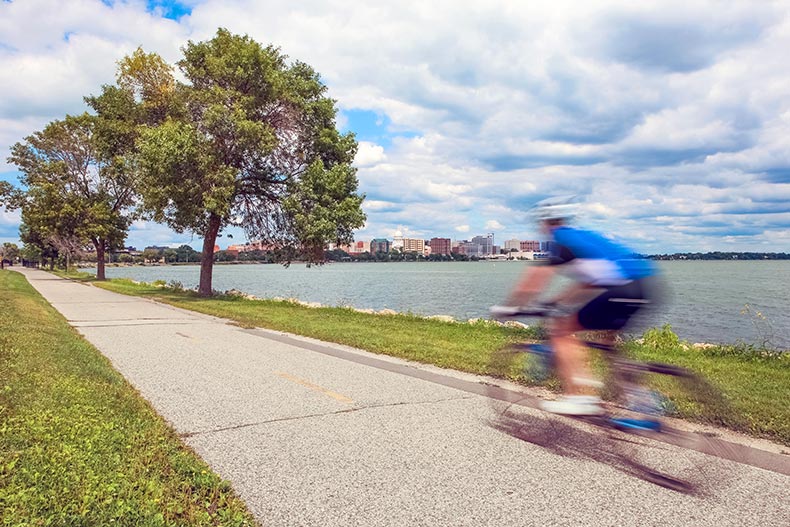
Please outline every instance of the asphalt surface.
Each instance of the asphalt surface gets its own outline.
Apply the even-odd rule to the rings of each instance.
[[[78,331],[94,344],[216,472],[228,479],[263,526],[389,526],[658,525],[679,526],[790,525],[790,484],[785,457],[772,457],[779,469],[765,469],[634,436],[612,436],[586,423],[550,415],[463,388],[468,377],[335,345],[263,330],[246,330],[219,319],[61,279],[42,271],[22,269],[29,281]],[[681,490],[666,489],[658,473],[687,485]]]

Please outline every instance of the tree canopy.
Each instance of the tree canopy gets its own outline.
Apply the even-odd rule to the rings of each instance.
[[[286,258],[298,253],[315,262],[323,259],[323,249],[327,242],[348,243],[354,230],[364,224],[355,171],[351,166],[357,147],[352,134],[342,135],[336,130],[334,101],[328,97],[317,73],[301,61],[288,66],[285,56],[274,46],[264,47],[246,36],[236,36],[221,28],[213,39],[203,42],[189,42],[183,50],[184,58],[177,63],[188,83],[175,83],[168,104],[168,116],[161,124],[142,128],[138,144],[143,208],[157,221],[166,223],[176,231],[193,231],[204,238],[200,285],[200,294],[210,294],[214,244],[219,233],[228,226],[242,226],[250,238],[262,240]],[[156,105],[154,96],[140,89],[141,104]]]
[[[22,234],[34,234],[33,238],[64,248],[92,244],[97,252],[98,261],[97,278],[104,279],[104,255],[107,250],[122,246],[130,220],[127,212],[134,199],[134,190],[126,172],[117,168],[102,152],[95,133],[97,118],[86,113],[78,116],[67,115],[64,119],[51,122],[41,131],[35,133],[13,146],[9,161],[17,166],[22,173],[20,179],[26,191],[15,199],[14,205],[22,208],[22,219],[27,228]]]
[[[116,85],[103,85],[99,94],[84,98],[95,114],[67,115],[14,145],[9,161],[21,169],[23,192],[0,184],[0,204],[22,209],[22,238],[44,251],[73,252],[88,242],[97,250],[98,278],[103,279],[105,252],[121,246],[134,216],[165,223],[177,232],[190,231],[203,238],[199,293],[211,294],[215,241],[224,229],[234,226],[243,228],[250,239],[261,240],[271,258],[286,262],[297,256],[312,262],[323,261],[326,243],[351,243],[353,231],[365,222],[353,161],[357,146],[353,134],[342,134],[336,129],[336,108],[317,72],[299,60],[291,63],[279,49],[220,28],[211,40],[186,43],[182,58],[176,65],[185,81],[177,80],[174,68],[159,56],[139,49],[119,61]]]

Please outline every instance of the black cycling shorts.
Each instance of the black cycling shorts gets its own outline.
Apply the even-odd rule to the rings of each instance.
[[[607,288],[603,293],[593,299],[579,310],[578,319],[581,326],[586,329],[593,330],[620,330],[625,327],[631,317],[641,308],[650,303],[648,292],[644,280],[636,280],[624,285]]]

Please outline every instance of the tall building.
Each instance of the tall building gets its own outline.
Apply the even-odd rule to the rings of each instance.
[[[429,242],[431,250],[431,254],[438,254],[449,255],[452,249],[451,242],[450,238],[432,238]]]
[[[538,241],[521,241],[519,247],[520,251],[525,252],[541,252],[541,243]]]
[[[422,254],[424,250],[424,240],[420,239],[403,238],[403,244],[402,248],[403,252],[416,252]]]
[[[484,236],[476,236],[472,238],[471,243],[479,246],[478,252],[478,256],[485,256],[489,255],[494,254],[494,235],[490,233]]]
[[[370,243],[370,253],[373,254],[380,252],[385,253],[389,253],[391,248],[391,242],[386,239],[373,239]]]
[[[519,249],[520,251],[520,246],[521,242],[517,239],[513,239],[509,240],[504,241],[504,249],[508,252],[514,249],[518,251]]]

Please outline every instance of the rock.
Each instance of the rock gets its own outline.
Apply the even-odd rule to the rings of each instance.
[[[399,314],[395,311],[390,309],[383,309],[379,311],[378,310],[378,314],[383,315],[395,315]]]

